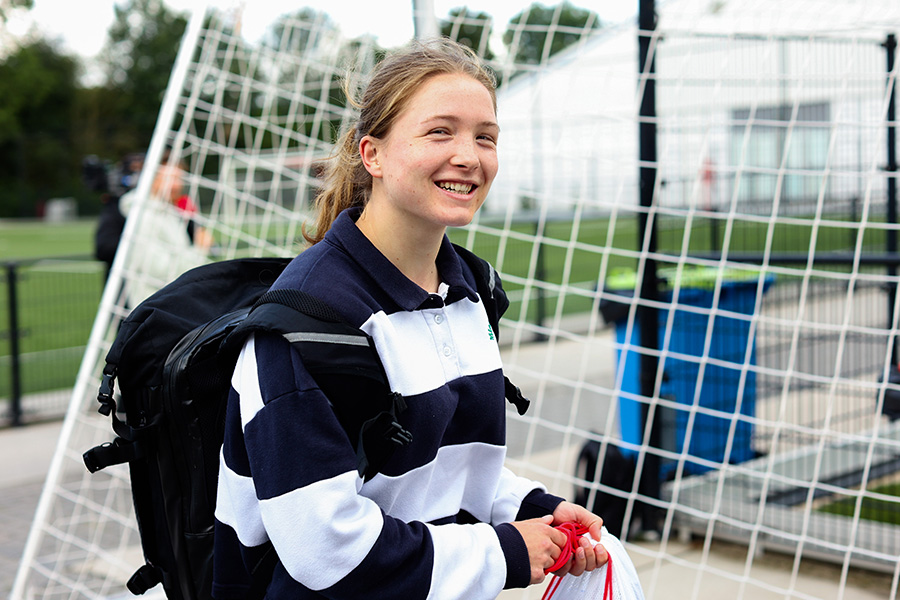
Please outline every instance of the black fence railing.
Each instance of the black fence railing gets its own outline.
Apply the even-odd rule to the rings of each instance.
[[[29,420],[59,417],[65,413],[99,303],[104,283],[104,266],[86,255],[9,261],[3,264],[3,274],[0,286],[0,426],[23,424]]]

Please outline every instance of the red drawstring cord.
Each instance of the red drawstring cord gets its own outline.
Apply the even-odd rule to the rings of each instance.
[[[547,587],[542,597],[542,600],[550,600],[554,595],[562,580],[562,578],[555,575]]]
[[[607,570],[605,579],[604,588],[603,600],[613,600],[613,581],[612,560],[609,556],[606,566]],[[554,576],[544,593],[541,600],[550,600],[554,595],[562,580],[562,578],[558,576]]]
[[[589,531],[586,527],[570,522],[565,522],[554,528],[566,535],[567,539],[561,550],[559,557],[553,565],[545,570],[546,575],[564,566],[569,559],[575,552],[579,546],[579,539]]]
[[[588,528],[568,522],[555,527],[566,535],[567,539],[556,562],[549,568],[545,570],[545,575],[560,568],[570,559],[579,546],[579,541],[582,536],[588,533]],[[604,586],[604,591],[603,600],[613,600],[611,556],[606,564],[607,568]],[[555,576],[546,589],[541,600],[550,600],[558,588],[562,580],[561,577]]]
[[[604,587],[604,600],[614,600],[613,595],[613,579],[612,560],[611,556],[608,556],[606,566],[606,575]]]

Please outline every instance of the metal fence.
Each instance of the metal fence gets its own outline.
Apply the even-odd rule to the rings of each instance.
[[[0,302],[0,426],[18,425],[35,420],[61,417],[65,413],[103,289],[105,272],[102,264],[87,256],[71,256],[29,259],[6,262],[4,266]]]

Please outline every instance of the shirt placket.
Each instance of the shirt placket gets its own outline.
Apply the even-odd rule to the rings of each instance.
[[[435,344],[436,351],[447,381],[452,380],[460,376],[460,369],[458,351],[453,339],[445,306],[438,309],[431,309],[424,311],[424,317]]]

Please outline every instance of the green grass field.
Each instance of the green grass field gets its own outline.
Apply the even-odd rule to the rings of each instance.
[[[548,221],[542,232],[544,243],[537,254],[534,250],[535,224],[526,223],[513,226],[512,231],[522,235],[506,239],[502,262],[498,260],[501,231],[480,233],[475,236],[474,251],[495,264],[505,277],[504,286],[514,299],[510,314],[534,323],[537,318],[537,293],[544,293],[545,314],[551,316],[556,313],[558,301],[563,301],[562,314],[590,311],[594,302],[589,293],[598,286],[601,276],[636,270],[638,262],[636,251],[639,247],[638,224],[634,215],[612,221],[608,218],[583,219],[575,230],[572,221]],[[760,253],[768,247],[771,253],[796,253],[804,258],[810,247],[815,247],[817,252],[853,252],[859,233],[858,224],[834,218],[816,224],[798,219],[772,225],[760,221],[736,220],[731,224],[727,251],[741,253]],[[724,219],[716,222],[701,217],[688,224],[683,218],[661,217],[657,224],[659,252],[674,256],[669,264],[662,258],[657,264],[660,269],[675,265],[682,252],[705,252],[722,249],[721,241],[729,225]],[[583,293],[569,293],[561,297],[551,289],[533,292],[526,315],[520,315],[517,294],[524,287],[520,281],[534,277],[549,284],[579,289]],[[869,251],[880,252],[884,250],[884,229],[873,228],[863,232],[862,246]],[[540,255],[544,273],[532,272],[532,256]],[[450,232],[454,241],[466,240],[466,231]],[[827,269],[841,270],[847,267],[831,266]]]
[[[0,220],[0,259],[5,262],[16,259],[54,256],[91,255],[93,251],[93,236],[96,222],[91,219],[64,223],[46,223],[38,221],[20,221]]]
[[[0,260],[4,264],[2,294],[0,301],[0,335],[4,341],[0,346],[0,398],[10,398],[12,383],[12,372],[8,286],[11,266],[15,264],[20,360],[21,392],[25,395],[70,387],[74,382],[97,310],[103,286],[103,266],[90,258],[93,250],[94,220],[82,220],[68,223],[50,224],[33,221],[0,221]],[[77,260],[37,260],[43,257],[78,257]]]
[[[103,289],[102,265],[92,260],[94,219],[55,224],[32,221],[0,221],[0,261],[18,261],[18,285],[21,338],[23,391],[29,393],[72,385]],[[536,249],[534,222],[517,224],[508,232],[483,227],[474,237],[474,251],[495,264],[504,276],[504,286],[512,299],[508,317],[533,323],[557,313],[570,314],[592,310],[601,275],[636,268],[638,241],[636,216],[630,213],[612,223],[608,218],[583,219],[576,230],[572,221],[549,221],[541,232],[544,242]],[[818,227],[798,219],[770,227],[764,222],[736,221],[731,225],[730,251],[757,252],[765,248],[767,236],[771,241],[771,250],[779,252],[807,252],[814,234],[816,251],[850,250],[855,243],[858,224],[837,220],[821,222]],[[688,224],[682,219],[667,216],[658,220],[658,250],[678,256],[686,247],[689,251],[708,251],[724,234],[729,223],[698,219]],[[0,398],[7,396],[10,388],[9,341],[0,345]],[[880,252],[884,239],[883,230],[873,228],[864,235],[864,245]],[[9,310],[5,285],[0,304],[0,336],[8,332]],[[67,257],[81,257],[79,261],[33,261],[39,257]],[[451,230],[453,241],[466,242],[468,231]],[[534,280],[545,282],[541,289],[527,284]]]
[[[900,526],[900,513],[897,502],[868,498],[864,498],[860,509],[860,518],[883,523],[889,523]],[[847,498],[824,506],[818,509],[822,512],[850,517],[854,516],[856,500]],[[872,489],[873,491],[884,495],[900,497],[900,483],[895,483]]]

